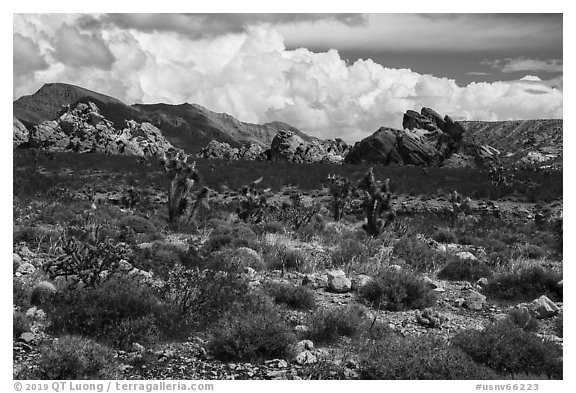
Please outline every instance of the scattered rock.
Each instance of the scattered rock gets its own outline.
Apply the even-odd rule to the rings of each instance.
[[[296,356],[296,362],[300,365],[308,365],[317,363],[317,358],[311,351],[307,350],[300,353]]]
[[[13,272],[16,272],[18,268],[22,263],[23,262],[21,257],[16,253],[13,253]]]
[[[358,290],[367,285],[372,279],[372,277],[362,274],[360,274],[351,279],[351,286],[353,290]]]
[[[468,260],[473,260],[473,261],[477,260],[476,255],[475,257],[472,253],[465,251],[461,251],[463,252],[459,252],[455,255],[461,259]]]
[[[300,340],[295,346],[295,351],[298,353],[302,352],[306,350],[312,350],[314,349],[314,345],[312,341],[308,340]]]
[[[328,287],[329,291],[337,293],[344,293],[349,292],[352,288],[352,284],[349,278],[345,277],[345,273],[341,270],[336,270],[328,273],[327,278],[328,276]]]
[[[20,341],[26,344],[33,344],[35,340],[35,336],[30,332],[23,332],[19,337],[19,341]]]
[[[20,120],[13,116],[13,149],[23,144],[28,142],[29,138],[29,131]]]
[[[486,296],[483,295],[475,291],[471,291],[467,298],[466,298],[463,305],[472,310],[477,310],[475,311],[481,310],[486,303]]]
[[[32,264],[28,262],[25,262],[18,266],[17,270],[16,268],[16,273],[22,275],[31,274],[35,272],[36,270],[36,268]]]
[[[536,318],[541,319],[551,318],[559,313],[559,308],[554,302],[544,295],[537,299],[526,305],[531,314]]]
[[[132,351],[135,352],[139,353],[143,353],[145,352],[145,348],[144,346],[136,342],[132,344]]]
[[[487,285],[488,283],[488,279],[484,277],[481,278],[480,278],[476,281],[476,285],[480,287],[483,287]]]

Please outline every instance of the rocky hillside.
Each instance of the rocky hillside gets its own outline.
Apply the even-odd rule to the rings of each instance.
[[[81,153],[94,152],[118,155],[129,155],[143,157],[161,157],[182,152],[166,140],[159,129],[149,123],[139,123],[133,120],[127,120],[124,129],[114,128],[111,122],[102,116],[97,106],[91,102],[89,104],[79,103],[73,109],[69,108],[61,113],[57,120],[45,121],[35,126],[29,131],[18,119],[14,118],[13,147],[25,147],[40,148],[50,152],[77,152]]]
[[[134,120],[140,123],[145,122],[150,123],[161,130],[170,143],[190,153],[195,153],[213,140],[229,144],[234,147],[249,143],[253,143],[268,147],[277,133],[281,131],[290,131],[308,141],[315,139],[287,124],[279,122],[268,123],[261,125],[242,122],[227,114],[213,112],[195,104],[183,104],[179,105],[159,104],[146,105],[142,104],[128,105],[114,98],[76,86],[62,83],[54,83],[45,85],[33,95],[24,96],[13,102],[13,115],[29,128],[46,121],[56,119],[63,105],[74,106],[78,103],[92,102],[99,108],[102,115],[116,127],[122,127],[126,120]]]
[[[460,122],[466,130],[463,138],[468,142],[478,144],[484,144],[492,146],[500,151],[499,159],[505,163],[521,166],[547,166],[557,169],[562,168],[563,150],[563,121],[559,119],[550,119],[548,120],[522,120],[489,122],[481,121],[466,121]]]

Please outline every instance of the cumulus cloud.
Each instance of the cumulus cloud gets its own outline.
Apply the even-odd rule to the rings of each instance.
[[[15,75],[25,75],[47,68],[48,64],[40,52],[40,47],[32,39],[22,36],[21,34],[15,33],[13,36],[13,67]]]
[[[109,69],[114,60],[114,57],[102,38],[95,34],[82,33],[77,27],[64,24],[56,31],[54,42],[54,56],[58,61],[71,66],[85,66]]]
[[[519,57],[520,58],[510,58],[491,60],[484,60],[482,64],[498,69],[502,72],[506,73],[532,71],[549,72],[563,72],[563,61],[560,59],[550,59],[544,60]]]
[[[76,30],[69,33],[92,43],[95,36],[111,52],[109,70],[102,67],[87,68],[88,58],[80,56],[70,61],[58,56],[50,57],[49,67],[35,72],[14,86],[15,98],[23,94],[30,94],[44,83],[57,81],[75,84],[116,97],[128,103],[138,102],[179,104],[183,102],[196,103],[218,112],[226,112],[243,121],[258,123],[281,121],[289,123],[312,135],[327,138],[340,137],[348,141],[360,140],[382,126],[401,127],[402,115],[406,110],[429,106],[456,118],[475,120],[494,120],[562,117],[562,91],[545,81],[521,80],[507,82],[477,83],[461,86],[451,79],[420,74],[409,69],[388,68],[369,59],[348,64],[335,49],[317,53],[305,48],[289,50],[281,33],[269,24],[250,26],[241,32],[199,37],[168,31],[149,32],[137,29],[115,27],[105,30],[99,37]],[[40,31],[33,36],[39,46],[51,46],[60,41],[59,29]]]

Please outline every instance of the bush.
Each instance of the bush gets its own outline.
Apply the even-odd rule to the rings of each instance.
[[[435,303],[435,298],[422,278],[410,272],[404,270],[386,269],[377,277],[370,281],[360,289],[360,296],[369,303],[372,307],[395,311],[414,309],[422,309],[431,306]]]
[[[295,337],[285,320],[269,299],[261,297],[244,304],[240,304],[225,313],[214,327],[208,346],[209,351],[218,359],[224,361],[251,361],[284,357],[287,353],[288,349],[295,341]]]
[[[135,278],[114,276],[94,288],[70,289],[55,294],[45,309],[52,322],[50,329],[56,334],[77,334],[95,339],[121,349],[129,348],[134,341],[142,344],[151,343],[157,340],[159,327],[162,323],[167,307],[159,304],[159,300],[151,288]]]
[[[483,277],[490,277],[492,273],[491,269],[482,262],[475,260],[463,259],[455,256],[450,258],[447,264],[438,272],[437,277],[444,280],[449,280],[456,281],[458,280],[475,281]]]
[[[558,337],[563,337],[563,312],[560,312],[553,324],[554,331]]]
[[[308,260],[307,256],[303,251],[285,246],[280,244],[277,244],[270,247],[266,254],[266,261],[268,269],[273,270],[278,270],[282,269],[303,271],[308,268]]]
[[[208,252],[217,251],[225,247],[235,248],[242,247],[247,247],[259,251],[261,248],[256,235],[251,229],[245,226],[235,226],[219,225],[213,230],[205,244],[204,248]]]
[[[310,315],[308,324],[310,327],[309,338],[316,343],[332,343],[338,340],[341,336],[354,337],[363,331],[367,331],[370,325],[365,312],[361,307],[355,306],[349,306],[344,308],[328,309],[322,309]]]
[[[88,339],[75,336],[64,336],[55,340],[52,344],[41,347],[38,362],[38,367],[20,376],[23,379],[57,380],[96,380],[117,379],[118,375],[116,370],[117,364],[112,351]]]
[[[182,251],[176,246],[169,243],[154,243],[152,247],[143,249],[137,249],[133,258],[133,267],[146,271],[152,272],[157,276],[163,279],[167,278],[170,271],[179,263],[185,263],[186,257],[186,252]]]
[[[562,278],[562,273],[536,265],[526,267],[523,267],[511,272],[499,274],[490,279],[484,289],[484,293],[490,298],[508,301],[528,301],[544,295],[548,296],[552,301],[562,301],[563,297],[562,287],[557,284]]]
[[[433,236],[434,240],[441,243],[456,243],[457,239],[456,235],[449,229],[443,228],[442,228],[436,231]]]
[[[248,288],[247,281],[236,275],[212,271],[187,270],[182,267],[178,267],[171,272],[164,286],[161,290],[161,296],[170,305],[174,313],[172,324],[176,330],[180,326],[180,330],[193,329],[201,329],[213,323],[221,317],[225,311],[232,307],[236,302],[242,302],[247,298]]]
[[[316,301],[314,292],[305,286],[301,285],[296,285],[272,282],[265,285],[264,289],[267,294],[271,296],[275,303],[280,304],[284,304],[294,309],[305,310],[310,310],[316,308]]]
[[[562,379],[562,348],[555,343],[543,341],[534,335],[520,328],[508,319],[504,319],[488,326],[483,330],[463,330],[453,338],[453,343],[471,356],[474,361],[485,365],[503,374],[516,373],[526,373],[545,376],[555,379]]]
[[[120,225],[123,227],[127,227],[131,228],[134,232],[139,233],[148,233],[148,234],[157,232],[157,228],[152,222],[145,218],[140,216],[131,215],[125,216],[120,219]]]
[[[286,233],[286,229],[284,228],[283,224],[277,221],[269,221],[271,222],[266,222],[263,226],[263,231],[266,233],[273,233],[282,234]]]
[[[453,347],[438,337],[427,335],[403,338],[394,334],[390,334],[385,338],[375,341],[370,340],[363,343],[360,352],[360,362],[359,371],[362,379],[375,380],[474,380],[497,379],[497,375],[488,367],[475,363],[467,355],[457,348]]]
[[[355,239],[345,239],[333,252],[331,256],[332,263],[336,267],[340,267],[354,261],[362,262],[368,259],[368,249],[362,242]]]
[[[29,332],[32,322],[28,316],[26,316],[25,312],[19,311],[13,311],[13,338],[16,339],[24,332]]]
[[[507,319],[511,321],[515,325],[524,330],[532,332],[537,331],[539,328],[540,324],[538,320],[532,317],[528,310],[525,307],[524,310],[520,309],[512,309],[508,312]]]
[[[463,234],[458,237],[458,243],[462,245],[476,245],[481,243],[481,239],[475,236],[470,235],[466,234]]]
[[[423,272],[429,272],[434,271],[445,261],[446,257],[445,253],[440,252],[430,248],[426,243],[416,237],[410,236],[399,240],[393,247],[393,253],[400,258],[402,258],[408,265],[417,270]]]
[[[236,249],[227,248],[214,252],[207,257],[205,267],[210,269],[228,272],[240,272],[249,267],[261,272],[266,269],[266,265],[260,256],[255,250],[245,247],[240,247]]]
[[[544,250],[540,247],[536,245],[530,244],[525,244],[520,247],[519,252],[519,256],[531,259],[540,259],[546,256],[546,251]]]

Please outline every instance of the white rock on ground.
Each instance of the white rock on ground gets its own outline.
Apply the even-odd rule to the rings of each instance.
[[[486,296],[483,295],[475,291],[471,291],[464,303],[465,304],[463,305],[472,310],[477,310],[475,311],[481,310],[486,303]]]
[[[329,291],[337,293],[344,293],[349,292],[352,288],[352,284],[350,279],[346,277],[344,272],[341,270],[336,270],[334,271],[328,272],[327,277],[328,275],[328,287]]]
[[[527,306],[531,313],[535,318],[542,319],[551,318],[559,313],[559,308],[554,302],[544,295],[543,294],[540,298],[536,299],[527,305]]]

